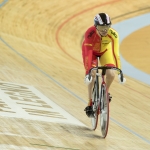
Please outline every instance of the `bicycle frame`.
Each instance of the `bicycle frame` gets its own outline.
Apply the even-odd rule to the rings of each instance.
[[[100,57],[97,57],[98,62],[97,63],[96,67],[93,68],[89,71],[94,70],[96,70],[96,82],[95,80],[96,84],[96,92],[98,104],[97,106],[100,108],[97,108],[101,111],[100,107],[101,105],[101,100],[100,102],[102,94],[101,92],[103,91],[100,92],[99,87],[100,86],[99,83],[99,77],[100,75],[102,80],[101,83],[101,88],[102,90],[102,86],[106,87],[105,79],[104,79],[106,72],[107,69],[106,68],[102,70],[101,76],[99,73],[99,68],[98,64]]]
[[[97,63],[96,67],[91,68],[89,72],[89,78],[90,80],[92,70],[96,70],[96,78],[94,84],[92,95],[95,98],[92,98],[93,104],[93,109],[94,115],[93,113],[92,123],[93,129],[94,131],[97,127],[98,119],[98,115],[100,114],[101,125],[101,129],[103,137],[105,138],[107,136],[109,120],[109,103],[108,94],[108,90],[106,86],[105,78],[106,72],[107,69],[111,69],[119,71],[121,76],[121,81],[123,81],[123,75],[122,71],[118,68],[117,67],[103,66],[98,66],[98,63]],[[101,89],[99,89],[100,84],[99,81],[99,77],[101,77]],[[103,70],[102,71],[101,74],[99,74],[99,69]],[[97,57],[98,62],[99,62],[99,57]]]

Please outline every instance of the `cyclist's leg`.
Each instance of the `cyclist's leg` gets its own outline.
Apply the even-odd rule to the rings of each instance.
[[[85,110],[88,117],[89,117],[93,114],[92,101],[92,92],[93,88],[96,75],[96,71],[93,70],[91,73],[92,77],[92,81],[88,86],[88,106],[83,110]],[[92,67],[95,67],[97,63],[97,57],[93,55],[92,60]]]
[[[115,77],[115,73],[114,70],[107,70],[106,73],[106,85],[108,90],[113,81]]]
[[[92,91],[94,84],[96,73],[95,71],[92,71],[92,81],[88,86],[88,97],[89,101],[88,102],[88,106],[90,106],[92,102]]]
[[[92,72],[92,81],[88,86],[88,103],[84,110],[85,110],[88,117],[91,117],[93,115],[93,111],[92,104],[93,106],[92,101],[92,91],[94,84],[94,82],[95,78],[94,80],[96,73],[94,72]]]
[[[92,102],[92,90],[93,88],[96,75],[96,71],[94,69],[91,73],[92,77],[92,81],[88,86],[88,100],[89,98],[88,106],[90,106]],[[97,58],[94,54],[92,57],[92,67],[96,67],[97,62]]]
[[[100,61],[101,65],[104,66],[115,66],[114,57],[112,52],[112,48],[111,44],[107,44],[107,47],[102,47],[102,49],[107,49],[107,51],[101,56]],[[106,72],[106,85],[108,89],[109,89],[109,88],[113,81],[115,77],[115,71],[113,70],[108,69]]]

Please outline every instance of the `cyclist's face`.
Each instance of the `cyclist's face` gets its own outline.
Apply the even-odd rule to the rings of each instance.
[[[96,28],[99,34],[103,36],[106,36],[110,27],[110,25],[104,26],[98,26],[97,24]]]

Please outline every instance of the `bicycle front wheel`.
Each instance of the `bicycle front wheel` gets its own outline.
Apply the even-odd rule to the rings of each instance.
[[[109,123],[109,104],[108,91],[107,91],[105,86],[103,85],[101,89],[101,104],[100,109],[101,107],[100,116],[100,125],[103,138],[105,138],[107,136]]]
[[[97,93],[96,90],[97,90],[96,86],[97,88],[96,83],[95,81],[94,86],[92,93],[92,105],[93,111],[94,113],[92,119],[91,117],[92,128],[94,131],[97,127],[98,121],[99,109],[98,105],[97,102],[98,104],[97,99]]]

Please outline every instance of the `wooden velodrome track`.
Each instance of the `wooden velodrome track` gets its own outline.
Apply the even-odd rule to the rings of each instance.
[[[127,79],[127,83],[123,86],[118,83],[117,76],[111,87],[110,91],[113,97],[110,107],[110,120],[108,136],[105,139],[101,138],[101,134],[99,125],[96,131],[92,131],[90,120],[85,114],[83,110],[87,103],[87,88],[83,81],[84,79],[84,71],[81,54],[81,42],[86,28],[93,24],[93,16],[99,12],[105,12],[110,15],[114,24],[124,20],[150,12],[150,0],[138,0],[134,1],[124,0],[81,0],[83,1],[76,0],[72,1],[68,0],[11,0],[0,0],[0,54],[0,142],[0,150],[44,150],[53,149],[88,150],[150,150],[150,86],[125,75]],[[122,54],[127,61],[146,73],[150,74],[150,67],[146,66],[150,64],[150,58],[145,56],[150,56],[150,25],[135,32],[126,38],[121,44],[120,48]],[[139,52],[142,49],[141,42],[145,50],[143,54]],[[146,36],[146,43],[144,38]]]

